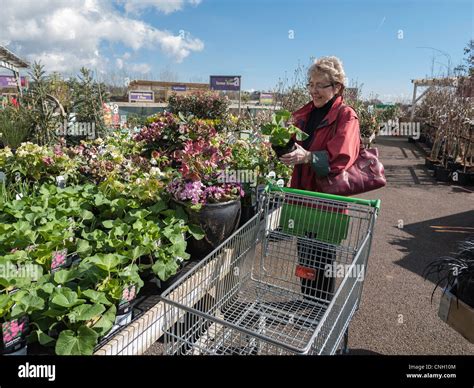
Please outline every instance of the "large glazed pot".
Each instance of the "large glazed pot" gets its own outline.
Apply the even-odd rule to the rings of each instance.
[[[191,236],[188,240],[187,251],[191,256],[192,259],[202,259],[219,245],[235,231],[239,223],[241,212],[241,203],[239,198],[235,200],[222,203],[205,204],[199,211],[194,211],[184,206],[191,222],[201,226],[205,234],[204,239],[197,240]],[[183,206],[185,204],[175,201],[177,203]]]

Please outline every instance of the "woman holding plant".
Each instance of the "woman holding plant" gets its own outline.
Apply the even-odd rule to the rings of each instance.
[[[337,174],[353,165],[359,154],[360,140],[360,134],[358,117],[352,108],[343,104],[343,93],[345,85],[345,74],[340,60],[335,57],[324,57],[315,61],[308,71],[308,81],[307,88],[313,100],[292,114],[295,125],[307,134],[306,139],[296,143],[296,150],[283,155],[280,159],[283,163],[294,166],[291,183],[291,188],[313,191],[323,191],[318,184],[318,180],[325,177],[329,174]],[[336,253],[333,248],[320,243],[316,246],[307,241],[298,243],[298,253],[300,265],[317,269],[315,279],[301,279],[303,295],[330,300],[334,294],[335,281],[334,277],[326,277],[323,268],[333,263]],[[306,236],[313,241],[317,238],[316,232],[306,232]]]
[[[296,126],[304,131],[309,137],[302,142],[296,143],[296,150],[281,157],[281,161],[286,164],[295,166],[290,187],[318,192],[317,177],[326,177],[329,173],[336,174],[352,166],[359,154],[360,137],[359,122],[355,111],[350,107],[343,104],[343,93],[345,86],[345,74],[340,60],[335,57],[324,57],[317,60],[308,70],[308,82],[307,87],[313,100],[292,114]]]

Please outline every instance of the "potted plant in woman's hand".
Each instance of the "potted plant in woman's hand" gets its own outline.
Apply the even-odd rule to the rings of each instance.
[[[295,140],[302,141],[308,138],[308,135],[295,126],[287,123],[291,117],[291,113],[285,110],[280,110],[273,114],[271,123],[268,123],[262,126],[262,133],[265,135],[270,136],[270,141],[274,150],[278,157],[280,157],[295,150],[296,149]]]

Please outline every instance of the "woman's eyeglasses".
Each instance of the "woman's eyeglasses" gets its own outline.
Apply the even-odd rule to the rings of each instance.
[[[316,84],[309,83],[305,85],[308,90],[316,89],[319,90],[327,89],[326,88],[334,86],[334,84],[332,83],[327,85],[323,85],[318,83]]]

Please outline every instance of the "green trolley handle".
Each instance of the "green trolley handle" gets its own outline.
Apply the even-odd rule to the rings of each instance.
[[[341,201],[349,203],[353,203],[373,207],[379,212],[381,203],[380,199],[374,200],[368,200],[364,199],[341,196],[323,193],[303,190],[290,188],[283,188],[273,185],[269,185],[266,187],[266,191],[275,191],[282,192],[299,195],[304,195],[318,198]]]

